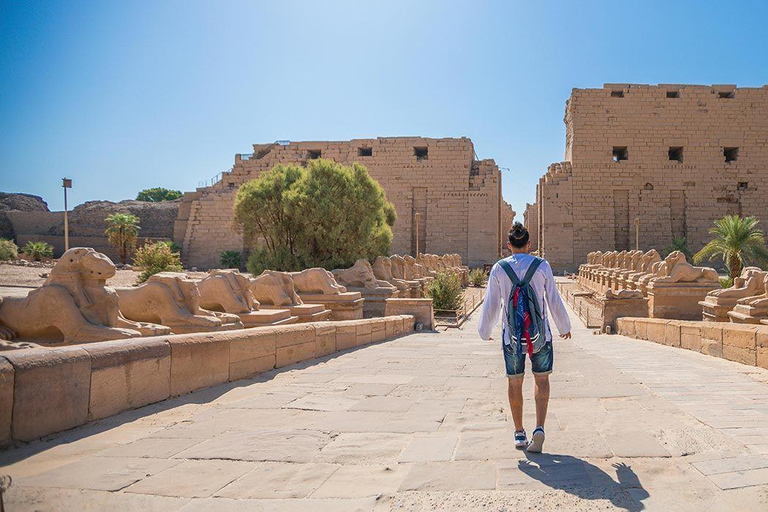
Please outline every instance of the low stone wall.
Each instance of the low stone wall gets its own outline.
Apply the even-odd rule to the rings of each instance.
[[[130,339],[48,349],[24,349],[0,354],[0,447],[15,441],[29,441],[128,410],[200,389],[252,376],[259,373],[374,342],[379,342],[412,332],[416,319],[410,314],[371,319],[253,328],[244,330]]]
[[[618,334],[626,336],[690,350],[753,366],[757,366],[768,369],[768,326],[739,324],[643,318],[619,318],[618,322]]]
[[[392,298],[386,300],[385,312],[385,316],[409,314],[414,316],[416,323],[420,324],[425,329],[434,331],[436,324],[434,316],[433,301],[431,298]]]

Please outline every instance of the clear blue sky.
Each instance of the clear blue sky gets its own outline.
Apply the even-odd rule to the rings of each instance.
[[[768,83],[768,1],[589,1],[583,2],[377,1],[321,2],[159,1],[0,1],[0,190],[41,194],[53,210],[62,208],[60,177],[73,177],[72,205],[95,199],[121,200],[153,185],[192,191],[199,182],[231,166],[235,153],[251,151],[251,144],[279,140],[340,140],[362,137],[412,135],[472,138],[479,158],[493,158],[504,168],[504,196],[521,216],[526,201],[533,201],[535,183],[549,163],[562,160],[564,151],[563,108],[572,87],[601,87],[604,82],[732,84],[758,86]]]

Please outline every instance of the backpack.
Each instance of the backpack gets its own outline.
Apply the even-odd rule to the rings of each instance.
[[[544,260],[535,256],[522,280],[520,280],[507,261],[500,259],[499,264],[509,277],[513,285],[507,306],[506,328],[510,335],[510,342],[515,344],[518,357],[522,355],[522,344],[525,339],[529,357],[540,350],[546,344],[546,337],[543,317],[534,290],[530,285],[530,281],[541,264]]]

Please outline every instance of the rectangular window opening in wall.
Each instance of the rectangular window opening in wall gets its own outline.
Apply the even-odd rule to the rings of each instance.
[[[358,156],[372,156],[372,148],[368,147],[359,147],[358,150]]]
[[[317,159],[321,157],[321,150],[308,150],[307,157],[309,159]]]
[[[744,191],[748,189],[748,182],[739,182],[737,187],[739,191]]]
[[[623,98],[624,96],[624,91],[622,90],[613,90],[615,91],[611,91],[611,97],[619,98]]]
[[[235,183],[228,183],[228,187],[231,188],[235,188]]]
[[[614,162],[624,161],[628,160],[628,148],[626,147],[614,146],[612,152],[612,157]]]
[[[680,96],[680,92],[675,90],[676,91],[667,91],[666,93],[666,97],[669,98],[679,98]]]
[[[414,154],[418,160],[416,161],[420,161],[428,159],[428,148],[426,147],[414,147]]]
[[[718,93],[718,97],[724,99],[728,99],[736,97],[734,91],[722,91]]]
[[[675,161],[681,163],[683,162],[683,147],[670,147],[668,151],[668,155],[669,161]]]
[[[723,151],[724,158],[726,163],[734,162],[738,160],[739,148],[737,147],[725,147]]]

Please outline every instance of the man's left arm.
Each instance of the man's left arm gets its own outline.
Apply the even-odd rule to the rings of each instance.
[[[570,339],[571,324],[569,316],[556,285],[553,273],[550,264],[545,261],[542,265],[542,269],[545,275],[545,288],[547,305],[557,328],[561,338]]]

